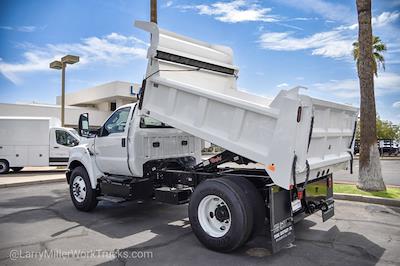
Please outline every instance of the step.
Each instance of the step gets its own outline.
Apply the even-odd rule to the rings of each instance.
[[[121,203],[126,201],[126,199],[120,197],[108,196],[98,196],[97,198],[98,200],[102,200],[109,201],[115,203]]]
[[[110,175],[103,177],[103,180],[117,183],[127,183],[131,182],[133,178],[129,176],[123,176],[113,175]]]

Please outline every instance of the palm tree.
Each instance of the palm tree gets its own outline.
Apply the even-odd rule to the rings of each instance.
[[[376,111],[374,89],[374,73],[377,73],[377,65],[375,59],[375,52],[373,49],[373,41],[371,19],[371,0],[356,0],[359,27],[358,40],[359,45],[356,53],[357,65],[360,88],[360,147],[359,170],[359,177],[357,187],[363,190],[372,191],[382,191],[387,190],[382,178],[381,166],[377,144],[376,125]]]
[[[382,42],[380,38],[376,36],[373,36],[373,40],[372,44],[373,48],[373,59],[374,57],[373,64],[373,71],[376,77],[377,75],[378,77],[378,66],[382,66],[383,70],[385,70],[385,60],[382,54],[382,53],[386,51],[387,49],[386,45]],[[359,43],[354,41],[353,46],[353,57],[357,64],[358,66],[359,58]]]

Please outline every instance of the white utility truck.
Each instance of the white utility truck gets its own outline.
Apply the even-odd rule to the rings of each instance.
[[[0,174],[6,174],[11,168],[15,173],[27,166],[58,166],[67,165],[68,161],[69,151],[72,147],[78,145],[80,137],[74,129],[60,127],[60,122],[57,118],[34,117],[0,117]]]
[[[224,252],[235,250],[255,235],[264,234],[271,245],[271,251],[276,252],[294,240],[294,222],[321,209],[324,222],[334,215],[332,172],[351,166],[356,121],[358,109],[354,107],[322,100],[299,94],[299,88],[283,90],[272,100],[237,90],[238,68],[233,65],[233,54],[230,48],[202,42],[161,29],[156,24],[145,22],[136,22],[136,26],[151,33],[151,44],[148,50],[148,66],[137,104],[129,104],[121,107],[114,112],[94,136],[71,150],[67,174],[72,202],[81,211],[91,211],[101,199],[116,202],[147,198],[171,204],[189,203],[189,217],[192,229],[199,240],[208,248]],[[201,139],[222,147],[225,151],[204,161],[200,157]],[[81,114],[79,133],[87,136],[88,118]],[[263,164],[265,168],[249,167],[255,163]]]

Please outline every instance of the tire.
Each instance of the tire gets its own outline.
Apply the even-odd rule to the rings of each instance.
[[[78,210],[88,212],[92,210],[96,207],[98,203],[96,190],[92,189],[90,180],[88,174],[86,170],[82,165],[78,167],[74,168],[71,174],[70,181],[70,193],[71,199],[74,205]]]
[[[253,229],[248,238],[245,242],[249,241],[258,235],[265,235],[265,228],[266,210],[264,201],[260,193],[254,185],[247,179],[243,177],[231,177],[228,179],[235,183],[242,188],[245,192],[246,197],[248,197],[252,206],[253,212]]]
[[[12,168],[13,172],[15,172],[16,173],[21,171],[24,167],[12,167],[11,170]]]
[[[189,207],[189,217],[192,229],[194,233],[200,242],[209,249],[221,252],[230,252],[242,246],[252,231],[253,221],[254,216],[252,206],[249,199],[242,188],[235,183],[225,178],[219,178],[215,179],[210,179],[203,182],[196,188],[191,196]],[[211,205],[217,202],[218,206],[215,208]],[[218,213],[223,213],[222,217]],[[227,216],[228,219],[224,220]]]
[[[10,168],[9,169],[9,164],[7,160],[1,159],[0,160],[0,174],[4,174],[8,173]]]

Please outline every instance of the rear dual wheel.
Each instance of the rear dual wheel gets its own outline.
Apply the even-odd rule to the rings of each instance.
[[[263,204],[256,188],[246,179],[239,177],[233,179],[223,178],[210,179],[203,182],[197,187],[191,197],[189,208],[189,216],[193,232],[202,244],[208,248],[216,251],[225,252],[229,252],[238,248],[248,241],[255,228],[259,226],[260,219],[264,220],[265,216],[261,217],[256,212],[263,212]],[[250,194],[256,195],[255,197]]]

